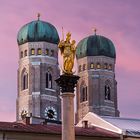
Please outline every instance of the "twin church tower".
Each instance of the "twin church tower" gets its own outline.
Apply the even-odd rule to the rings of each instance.
[[[17,122],[23,119],[24,115],[31,117],[43,118],[52,121],[61,121],[61,102],[60,91],[55,81],[59,77],[60,73],[58,62],[58,44],[60,40],[58,33],[55,27],[51,24],[42,20],[38,19],[29,23],[25,25],[20,29],[18,33],[17,40],[19,48],[19,56],[18,79],[18,85],[17,106],[16,111],[17,109]],[[95,34],[85,38],[80,41],[77,46],[76,52],[76,56],[78,64],[78,75],[80,78],[77,85],[76,94],[76,120],[77,122],[83,118],[88,112],[93,112],[99,115],[104,116],[119,116],[119,113],[117,103],[117,83],[115,79],[115,61],[116,57],[115,48],[113,44],[110,40],[105,37],[101,36]]]

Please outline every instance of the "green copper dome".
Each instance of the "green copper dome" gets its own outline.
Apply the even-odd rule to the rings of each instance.
[[[20,29],[18,33],[17,38],[18,45],[21,45],[27,42],[34,42],[43,41],[51,43],[58,44],[59,42],[59,36],[57,31],[55,27],[51,24],[50,23],[39,20],[35,20],[37,21],[33,21],[25,25]]]
[[[81,58],[88,56],[108,56],[106,57],[116,58],[116,54],[114,45],[113,45],[112,41],[105,37],[98,35],[95,34],[95,35],[90,36],[83,39],[78,43],[76,51],[76,55],[78,59]]]

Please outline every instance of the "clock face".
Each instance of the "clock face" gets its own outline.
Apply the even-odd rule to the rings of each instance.
[[[53,120],[57,120],[57,113],[55,108],[50,106],[48,107],[46,107],[44,114],[47,119]]]

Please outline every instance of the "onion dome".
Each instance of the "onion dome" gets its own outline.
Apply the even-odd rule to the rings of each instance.
[[[18,45],[21,45],[28,42],[38,42],[43,41],[55,44],[58,44],[59,42],[59,36],[57,31],[55,27],[51,24],[47,22],[39,20],[39,17],[38,20],[30,22],[31,23],[28,23],[21,28],[18,33],[17,38]]]
[[[82,58],[88,56],[105,56],[113,58],[116,58],[116,54],[114,45],[111,40],[103,36],[98,35],[94,34],[96,35],[92,35],[81,40],[78,44],[76,49],[76,53],[77,59]]]

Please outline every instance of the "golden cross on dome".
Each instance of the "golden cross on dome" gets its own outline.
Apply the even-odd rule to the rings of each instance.
[[[92,29],[94,32],[96,36],[97,29],[98,28],[94,28]]]
[[[40,19],[41,14],[39,13],[37,15],[39,21]]]

